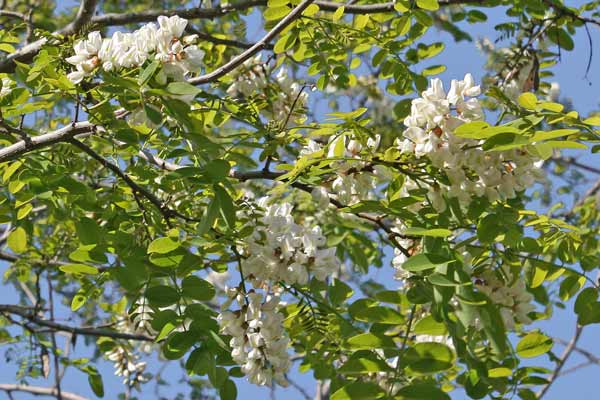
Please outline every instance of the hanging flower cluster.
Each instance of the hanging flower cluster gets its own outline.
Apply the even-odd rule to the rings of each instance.
[[[138,356],[130,352],[122,345],[117,344],[112,349],[104,354],[106,358],[114,363],[115,375],[123,377],[123,383],[129,387],[135,387],[139,392],[140,388],[140,385],[148,381],[148,377],[144,374],[146,367],[146,362],[138,361]]]
[[[304,110],[308,100],[308,94],[305,89],[290,76],[287,68],[283,67],[277,72],[273,83],[275,91],[275,98],[271,100],[269,106],[261,111],[265,116],[271,120],[289,124],[293,121],[293,117],[297,118],[304,116]],[[233,97],[243,96],[248,97],[258,94],[260,96],[268,96],[269,86],[270,88],[269,72],[259,53],[256,57],[247,60],[242,67],[232,72],[232,82],[227,90],[227,94]]]
[[[375,198],[375,190],[379,180],[387,180],[388,175],[385,167],[380,165],[368,166],[366,162],[361,161],[361,151],[366,150],[370,152],[376,152],[380,142],[380,137],[369,138],[365,146],[357,139],[351,136],[342,135],[331,137],[326,147],[311,139],[300,151],[301,156],[323,157],[323,152],[327,149],[326,157],[341,159],[340,161],[335,161],[332,165],[336,172],[337,176],[334,180],[319,187],[313,192],[313,196],[318,204],[322,207],[329,203],[328,188],[335,199],[346,205],[351,205],[361,201]]]
[[[0,98],[4,97],[11,93],[15,85],[13,81],[10,78],[4,77],[1,79],[0,92]]]
[[[504,151],[485,152],[481,147],[482,141],[458,137],[452,133],[456,128],[466,122],[476,121],[485,119],[482,107],[476,98],[480,93],[480,87],[475,84],[472,76],[468,73],[462,81],[453,80],[449,92],[445,93],[441,80],[432,78],[429,88],[422,93],[422,97],[412,101],[411,114],[403,121],[407,127],[397,145],[401,152],[413,154],[418,158],[427,157],[433,165],[443,171],[449,180],[449,185],[439,183],[429,187],[428,197],[433,206],[441,213],[446,207],[444,196],[457,198],[462,206],[468,206],[473,197],[485,196],[492,202],[516,197],[517,193],[524,190],[543,178],[543,172],[538,166],[539,160],[524,149],[512,149]]]
[[[227,307],[235,298],[240,308],[235,311],[224,310],[217,318],[222,333],[232,336],[230,343],[232,350],[231,354],[234,361],[239,364],[251,383],[270,386],[274,382],[283,386],[287,386],[285,374],[292,365],[287,350],[290,343],[283,326],[284,316],[278,310],[280,303],[279,295],[264,295],[253,290],[246,294],[236,288],[230,288],[228,292],[230,299],[226,304]]]
[[[293,208],[289,203],[269,204],[271,198],[263,197],[256,203],[265,211],[257,221],[257,227],[241,250],[245,257],[241,259],[241,272],[245,282],[252,284],[253,288],[246,292],[242,286],[227,289],[229,300],[222,305],[222,311],[217,320],[223,333],[231,336],[232,358],[241,365],[250,382],[261,385],[270,385],[273,381],[281,385],[286,385],[285,374],[289,369],[291,364],[288,352],[289,339],[283,326],[284,315],[278,311],[283,304],[280,297],[284,289],[282,285],[307,284],[311,275],[320,280],[324,280],[341,267],[335,253],[335,249],[326,247],[326,239],[318,226],[310,227],[296,223],[291,213]],[[233,311],[228,309],[235,299],[240,309]]]
[[[265,210],[257,228],[247,241],[247,248],[243,250],[248,256],[243,262],[243,272],[246,278],[257,288],[271,283],[284,282],[288,284],[307,284],[310,273],[319,280],[323,280],[337,270],[340,264],[335,254],[335,248],[326,248],[326,238],[322,233],[319,226],[310,227],[296,223],[291,213],[294,206],[288,203],[283,203],[269,205],[270,198],[264,197],[258,200],[258,205]]]
[[[526,287],[525,280],[520,277],[514,277],[507,267],[503,266],[498,270],[487,269],[477,276],[474,283],[477,289],[488,296],[492,302],[499,306],[502,319],[507,330],[514,330],[517,323],[526,324],[531,324],[532,321],[527,314],[535,310],[535,306],[531,303],[534,298],[532,294],[527,291]]]
[[[196,46],[197,36],[193,35],[182,37],[188,21],[177,16],[167,17],[161,15],[158,19],[158,25],[150,23],[133,32],[116,32],[109,38],[102,38],[100,32],[96,31],[89,33],[87,39],[76,42],[74,46],[75,55],[67,58],[67,62],[75,66],[75,71],[68,74],[68,78],[74,83],[78,83],[88,76],[92,76],[99,66],[106,71],[137,67],[141,66],[148,60],[159,60],[163,65],[163,70],[166,75],[177,80],[183,80],[185,75],[200,68],[205,53]]]

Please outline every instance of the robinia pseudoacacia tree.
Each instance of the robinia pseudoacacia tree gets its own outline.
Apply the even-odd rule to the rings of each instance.
[[[0,304],[0,338],[5,360],[19,366],[15,382],[0,383],[0,390],[81,400],[62,379],[66,369],[79,369],[99,398],[105,392],[99,360],[109,360],[123,380],[122,397],[152,398],[150,387],[161,380],[160,370],[146,365],[149,353],[178,368],[194,398],[235,399],[242,378],[256,385],[286,387],[298,369],[315,377],[319,399],[450,399],[454,391],[472,398],[540,400],[557,377],[586,325],[600,323],[596,270],[600,264],[598,233],[600,184],[585,185],[599,170],[576,159],[598,150],[600,115],[582,115],[559,101],[552,68],[574,48],[573,34],[584,31],[592,46],[600,24],[597,0],[574,9],[557,0],[401,0],[393,1],[240,0],[230,3],[208,2],[83,0],[75,9],[59,10],[55,1],[7,0],[0,7],[0,175],[1,259],[7,261],[3,284],[19,294],[11,304]],[[434,77],[444,71],[444,44],[425,39],[430,28],[446,31],[456,41],[472,41],[468,24],[492,23],[498,37],[476,43],[488,59],[486,76],[478,83],[468,70],[448,83]],[[551,318],[556,307],[567,308],[577,320],[574,337],[562,353],[549,332],[540,331],[535,322]],[[74,357],[71,348],[78,344],[93,348],[93,358]],[[28,383],[38,377],[47,377],[47,387]],[[504,19],[486,21],[492,11]],[[376,271],[395,280],[377,280]]]

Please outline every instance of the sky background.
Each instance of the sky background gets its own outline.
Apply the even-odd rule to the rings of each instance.
[[[575,50],[571,52],[562,51],[562,61],[553,68],[555,79],[561,86],[561,99],[570,98],[576,110],[585,115],[600,108],[600,31],[597,26],[590,26],[593,42],[593,52],[595,56],[588,77],[584,80],[590,49],[584,30],[580,30],[575,39]],[[432,60],[431,64],[446,64],[447,70],[439,76],[448,88],[451,79],[460,79],[468,72],[472,73],[478,82],[484,74],[483,66],[485,59],[472,42],[455,43],[449,35],[432,28],[422,42],[443,41],[446,45],[445,51]],[[600,367],[591,366],[559,378],[545,398],[549,400],[576,399],[599,399],[596,383],[600,376]],[[565,311],[557,310],[552,320],[537,324],[547,335],[569,340],[574,330],[575,321],[570,303]],[[505,19],[501,10],[486,11],[489,18],[485,24],[463,25],[474,39],[488,37],[493,41],[496,37],[493,26]],[[91,398],[95,398],[87,383],[87,375],[73,368],[69,368],[63,381],[63,390],[73,392]],[[178,383],[182,370],[177,362],[171,362],[162,373],[163,379],[171,384],[162,388],[159,394],[172,399],[174,393],[181,391],[187,392],[186,384]],[[104,377],[105,399],[116,399],[118,393],[123,392],[122,379],[113,375],[112,363],[101,361],[96,365]],[[580,346],[600,356],[600,326],[587,326],[580,341]],[[238,399],[268,399],[271,395],[270,389],[255,387],[238,378]],[[315,383],[310,373],[298,374],[296,365],[290,377],[313,397],[315,389]],[[0,383],[15,383],[16,367],[12,364],[2,365],[4,360],[0,358]],[[300,392],[291,387],[286,389],[279,388],[275,392],[276,398],[290,400],[305,399]],[[0,303],[14,303],[18,301],[17,293],[11,288],[3,285]],[[262,31],[255,16],[248,20],[248,39],[256,38]],[[373,276],[384,282],[392,282],[392,267],[374,271]],[[73,357],[91,356],[91,348],[84,346],[81,337]],[[58,321],[67,323],[69,308],[61,307],[58,312]],[[565,370],[585,360],[575,353],[565,367]],[[151,387],[147,387],[142,396],[138,394],[140,399],[152,399],[157,398]],[[30,380],[31,385],[51,386],[54,380]],[[598,156],[589,155],[580,159],[593,165],[598,165]],[[550,367],[546,355],[533,360],[534,364]],[[59,1],[59,10],[79,4],[72,1]],[[154,373],[161,366],[151,358],[147,369]],[[31,399],[32,395],[13,393],[13,399]],[[458,391],[452,394],[453,399],[467,399],[464,394]],[[554,351],[559,355],[563,349],[561,345],[555,344]],[[0,263],[0,275],[5,272],[7,265]],[[566,1],[567,5],[580,5],[580,1]],[[0,399],[9,399],[5,393],[0,392]],[[62,346],[63,340],[59,335],[59,345]]]

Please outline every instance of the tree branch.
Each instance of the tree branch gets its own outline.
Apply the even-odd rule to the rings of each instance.
[[[0,384],[0,390],[4,391],[10,394],[12,392],[22,392],[31,394],[37,396],[48,396],[57,397],[57,391],[55,388],[51,388],[34,386],[14,384]],[[62,392],[62,400],[87,400],[87,398],[74,393],[66,392]]]
[[[7,304],[0,304],[0,313],[6,313],[20,316],[37,325],[46,327],[56,331],[68,332],[74,334],[97,337],[108,337],[112,338],[139,341],[146,341],[150,342],[154,341],[154,338],[141,334],[132,334],[117,332],[111,330],[94,327],[77,327],[61,324],[38,317],[35,313],[34,308]]]
[[[233,4],[214,8],[203,8],[197,7],[186,9],[152,10],[134,13],[114,13],[97,16],[92,18],[91,22],[96,25],[105,26],[118,26],[133,23],[137,23],[150,22],[156,20],[159,15],[172,16],[176,15],[188,19],[211,19],[225,15],[234,11],[243,11],[252,7],[267,6],[267,0],[248,0],[237,4]],[[350,5],[331,1],[314,1],[322,11],[335,12],[340,6],[344,6],[344,14],[372,14],[390,12],[395,12],[394,7],[394,2],[379,3],[375,4]],[[438,2],[440,6],[475,4],[483,3],[483,0],[442,0]]]
[[[24,154],[34,150],[46,147],[53,144],[66,141],[77,136],[88,136],[104,129],[87,121],[72,124],[48,133],[37,136],[33,136],[26,140],[21,140],[11,145],[0,149],[0,163],[14,159]],[[5,127],[0,126],[0,133],[10,133],[10,131]]]
[[[193,78],[187,81],[190,83],[198,85],[215,81],[230,72],[260,51],[275,37],[294,21],[300,17],[302,13],[315,0],[305,0],[297,6],[287,15],[282,19],[264,36],[251,47],[232,59],[227,63],[213,71],[207,74]]]
[[[168,223],[171,217],[178,217],[187,221],[194,221],[198,222],[200,220],[186,216],[174,210],[169,208],[159,199],[152,193],[135,182],[129,175],[124,172],[116,165],[107,160],[87,145],[74,138],[70,138],[68,142],[74,145],[82,150],[105,167],[109,169],[121,178],[132,190],[134,194],[139,193],[152,203],[160,212]]]
[[[581,336],[583,330],[583,326],[577,325],[576,326],[575,332],[570,342],[568,343],[559,359],[555,368],[548,380],[548,383],[539,391],[537,395],[537,399],[539,400],[543,398],[559,375],[566,362],[576,347],[577,343]]]

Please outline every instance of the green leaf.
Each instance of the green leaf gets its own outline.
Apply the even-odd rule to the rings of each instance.
[[[188,95],[195,96],[201,92],[202,90],[193,85],[186,82],[172,82],[166,87],[167,91],[173,94],[178,95]]]
[[[435,11],[439,9],[439,4],[437,0],[416,0],[416,3],[419,8],[430,11]]]
[[[287,15],[289,13],[291,9],[287,6],[282,6],[278,7],[275,7],[269,8],[264,12],[263,16],[266,21],[271,21],[280,19]]]
[[[199,234],[202,235],[208,232],[213,226],[217,218],[220,211],[219,203],[217,199],[213,198],[207,208],[207,211],[198,228]]]
[[[233,202],[231,198],[225,189],[221,186],[216,184],[212,187],[215,192],[216,200],[219,206],[220,212],[228,227],[232,229],[235,228],[236,214],[235,208]]]
[[[7,239],[7,244],[10,249],[16,253],[23,253],[27,248],[27,235],[25,230],[21,227],[17,227],[10,233]]]
[[[364,333],[352,337],[347,340],[348,347],[356,350],[359,349],[376,349],[380,348],[383,349],[388,348],[393,349],[398,348],[392,338],[380,334],[370,333]]]
[[[28,203],[18,209],[17,214],[17,220],[19,220],[24,219],[33,209],[33,205],[30,203]]]
[[[145,295],[151,303],[157,306],[162,307],[168,306],[174,304],[181,298],[177,290],[171,287],[164,285],[158,285],[149,288],[146,290]]]
[[[81,369],[88,374],[88,382],[91,388],[95,395],[101,398],[104,396],[104,387],[102,377],[98,372],[96,368],[90,365],[89,365]]]
[[[163,345],[162,350],[162,354],[169,360],[175,360],[183,357],[186,353],[198,339],[195,333],[191,331],[183,331],[181,332],[175,332],[170,335]]]
[[[444,258],[440,256],[432,254],[422,253],[408,258],[408,259],[402,266],[403,269],[410,272],[416,272],[434,268],[439,266],[443,266],[448,264],[452,261]]]
[[[143,69],[140,74],[138,80],[138,84],[141,86],[145,85],[152,77],[160,65],[159,61],[155,60]]]
[[[369,382],[352,382],[339,389],[331,395],[330,400],[354,400],[358,399],[371,400],[383,398],[385,397],[385,393],[379,385]]]
[[[432,374],[452,368],[455,358],[453,351],[449,347],[444,344],[435,342],[427,342],[423,343],[417,343],[406,352],[405,359],[408,366],[411,370],[420,374]]]
[[[408,236],[419,236],[442,237],[446,237],[452,235],[452,231],[448,229],[440,228],[435,228],[431,229],[419,227],[407,227],[402,233]]]
[[[221,400],[236,400],[237,396],[237,388],[235,384],[231,379],[227,379],[224,384],[220,387],[219,392]]]
[[[375,323],[397,325],[403,323],[405,319],[402,315],[395,310],[388,307],[378,306],[374,306],[361,309],[357,312],[352,315],[355,320],[371,323]]]
[[[517,353],[520,357],[527,358],[531,358],[539,356],[546,353],[551,350],[553,346],[553,342],[551,338],[537,332],[533,332],[528,334],[518,342],[516,349]]]
[[[66,273],[72,273],[95,275],[99,273],[98,269],[95,267],[83,264],[66,264],[68,265],[63,265],[59,267],[60,270]]]
[[[436,286],[443,286],[450,287],[463,285],[463,283],[452,280],[445,275],[438,273],[434,273],[432,274],[427,276],[427,280],[432,284]]]
[[[293,47],[297,40],[297,36],[295,33],[291,32],[281,37],[275,44],[273,49],[275,53],[276,54],[280,54],[285,52]]]
[[[555,26],[551,26],[547,31],[547,35],[548,39],[558,45],[562,49],[569,51],[572,51],[574,48],[574,44],[573,40],[569,34],[563,29],[559,28]]]
[[[532,136],[529,140],[530,143],[541,141],[544,140],[548,140],[571,135],[580,132],[578,129],[557,129],[559,130],[545,131],[536,131],[533,137]]]
[[[447,334],[447,330],[445,324],[438,322],[430,315],[428,315],[420,320],[416,323],[413,329],[413,333],[417,335],[424,335],[439,336]]]
[[[170,252],[180,247],[181,244],[177,241],[176,241],[169,237],[163,237],[153,240],[148,247],[147,252],[148,254],[152,253],[165,254]]]
[[[189,297],[196,300],[203,301],[208,301],[212,299],[215,295],[215,289],[213,285],[207,281],[198,277],[192,275],[183,279],[182,286],[182,293],[185,297]]]
[[[504,151],[512,149],[521,147],[527,144],[530,140],[525,136],[521,135],[510,132],[505,132],[493,136],[487,139],[482,145],[482,149],[488,151]]]
[[[102,235],[102,231],[97,222],[90,218],[82,217],[75,224],[77,232],[78,237],[81,243],[85,245],[94,245],[99,243]]]
[[[336,278],[335,277],[332,284],[329,288],[329,296],[331,303],[337,305],[342,303],[352,296],[354,292],[352,288],[342,281]]]
[[[422,383],[416,383],[404,387],[400,389],[394,398],[396,400],[450,400],[450,397],[444,392],[436,386],[432,384]]]
[[[357,352],[345,363],[338,369],[339,372],[345,374],[362,374],[372,372],[379,372],[381,371],[390,372],[394,370],[385,362],[378,357],[374,356],[372,352]],[[365,353],[364,355],[354,356],[361,353]]]
[[[494,368],[489,370],[488,373],[488,377],[491,378],[496,378],[509,377],[513,375],[513,371],[511,369],[504,367],[497,367],[499,368]]]

